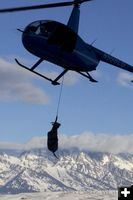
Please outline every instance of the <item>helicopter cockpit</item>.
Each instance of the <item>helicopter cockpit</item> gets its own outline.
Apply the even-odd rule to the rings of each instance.
[[[55,29],[57,26],[57,24],[53,21],[46,20],[42,20],[40,21],[36,21],[27,26],[24,32],[25,33],[26,33],[42,36],[48,38]]]
[[[41,20],[39,21],[35,21],[28,25],[24,31],[23,39],[24,37],[25,39],[25,34],[27,34],[31,36],[37,36],[43,38],[47,41],[49,45],[56,45],[60,47],[64,50],[70,52],[72,52],[75,47],[77,39],[77,35],[72,29],[65,25],[59,22],[54,21],[50,20]],[[24,39],[23,40],[24,42]]]

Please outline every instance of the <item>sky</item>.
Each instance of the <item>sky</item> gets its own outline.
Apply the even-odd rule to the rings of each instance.
[[[48,82],[22,69],[15,63],[14,58],[18,58],[22,62],[31,67],[38,58],[28,52],[23,46],[21,40],[21,33],[17,31],[17,28],[23,29],[31,22],[42,19],[49,19],[59,21],[66,24],[71,13],[72,7],[65,8],[57,8],[34,11],[30,11],[17,13],[3,14],[0,15],[0,23],[1,27],[0,38],[0,118],[1,122],[0,129],[0,141],[7,141],[23,143],[29,141],[32,137],[39,136],[45,136],[51,127],[50,122],[54,120],[56,112],[60,89],[60,86],[53,86]],[[91,132],[98,136],[101,134],[107,135],[132,136],[133,130],[132,116],[133,110],[133,86],[130,82],[133,78],[132,74],[107,64],[100,62],[95,72],[91,73],[98,83],[92,83],[75,73],[69,73],[65,75],[65,79],[59,112],[59,121],[61,122],[60,133],[68,136],[75,135],[81,135],[85,132]],[[132,65],[133,63],[133,29],[132,24],[133,14],[132,10],[133,6],[133,0],[99,0],[95,0],[91,2],[81,5],[81,12],[79,34],[86,42],[90,44],[96,39],[94,46],[108,53],[113,51],[112,55]],[[56,2],[54,1],[44,1],[40,0],[36,1],[16,0],[10,1],[6,0],[0,2],[0,7],[7,7],[31,5]],[[45,62],[37,69],[48,75],[55,75],[61,71],[61,68],[48,62]]]

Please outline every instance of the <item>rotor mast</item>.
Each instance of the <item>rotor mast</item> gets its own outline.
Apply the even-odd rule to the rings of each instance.
[[[71,14],[71,15],[68,22],[67,26],[72,29],[75,33],[78,33],[79,24],[80,16],[80,5],[79,1],[75,0],[74,2],[74,6],[72,11]]]

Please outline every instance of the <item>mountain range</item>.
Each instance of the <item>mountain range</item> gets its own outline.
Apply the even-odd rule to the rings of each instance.
[[[64,191],[68,192],[71,191],[91,191],[96,190],[100,191],[109,190],[117,190],[117,187],[122,186],[131,186],[133,183],[133,154],[125,153],[113,154],[113,153],[85,151],[76,148],[72,148],[68,150],[62,148],[58,153],[59,159],[55,158],[46,148],[36,148],[29,150],[16,150],[4,149],[0,150],[0,193],[8,193],[12,194],[19,193],[35,192]]]

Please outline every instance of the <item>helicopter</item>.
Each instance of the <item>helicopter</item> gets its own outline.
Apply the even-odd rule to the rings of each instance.
[[[91,1],[93,0],[73,0],[75,1],[60,2],[40,5],[20,7],[0,9],[0,13],[13,12],[24,11],[29,10],[49,8],[63,7],[68,6],[73,6],[71,14],[67,24],[66,25],[62,23],[52,20],[38,20],[31,23],[23,30],[17,29],[22,32],[22,42],[25,48],[32,54],[39,58],[37,62],[30,68],[22,64],[15,58],[15,60],[19,66],[49,81],[54,85],[60,85],[59,81],[61,77],[65,75],[69,70],[74,71],[80,74],[88,79],[92,82],[99,82],[93,78],[90,74],[90,72],[96,70],[97,67],[100,61],[107,63],[130,72],[133,72],[133,66],[132,66],[113,56],[95,47],[91,44],[87,44],[78,34],[79,23],[80,15],[80,4]],[[63,68],[63,70],[55,79],[51,79],[34,70],[39,66],[39,64],[46,60]]]

